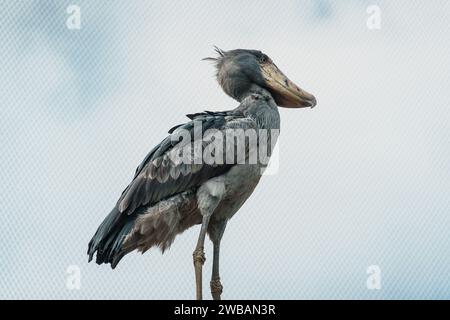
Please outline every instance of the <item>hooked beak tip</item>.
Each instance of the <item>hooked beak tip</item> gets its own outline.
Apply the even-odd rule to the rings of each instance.
[[[311,101],[311,109],[315,108],[317,104],[317,100],[314,96]]]

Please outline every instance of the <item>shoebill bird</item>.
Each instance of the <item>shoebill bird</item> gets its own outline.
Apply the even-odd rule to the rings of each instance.
[[[195,274],[197,299],[202,299],[202,267],[205,261],[204,248],[205,237],[208,233],[213,245],[212,274],[210,286],[213,299],[220,299],[223,290],[219,274],[219,257],[220,245],[228,220],[234,215],[253,192],[260,179],[266,164],[228,161],[209,164],[204,161],[192,164],[173,160],[171,156],[178,153],[186,145],[177,134],[182,131],[192,134],[188,144],[195,144],[196,139],[206,139],[202,135],[196,138],[194,132],[197,124],[203,134],[210,129],[225,133],[229,129],[253,129],[258,132],[263,129],[268,130],[272,144],[277,137],[271,133],[280,128],[280,118],[277,107],[296,108],[313,107],[317,104],[315,97],[301,89],[284,75],[268,56],[260,51],[239,49],[226,51],[216,48],[217,57],[205,59],[214,62],[217,69],[217,79],[224,92],[240,103],[234,110],[215,112],[209,111],[187,115],[190,121],[175,127],[169,131],[169,136],[151,150],[137,169],[133,179],[121,195],[114,208],[101,224],[89,244],[88,253],[90,262],[96,252],[96,260],[97,264],[110,263],[114,269],[125,254],[135,250],[143,252],[156,245],[164,252],[173,242],[176,236],[194,225],[201,224],[200,231],[193,255]],[[245,152],[250,152],[246,145]]]

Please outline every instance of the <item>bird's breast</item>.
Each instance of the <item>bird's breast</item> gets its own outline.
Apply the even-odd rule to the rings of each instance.
[[[230,219],[240,208],[250,196],[253,192],[261,177],[262,171],[262,167],[259,165],[237,165],[233,167],[226,173],[222,176],[225,186],[225,196],[214,213],[214,217],[217,219]]]

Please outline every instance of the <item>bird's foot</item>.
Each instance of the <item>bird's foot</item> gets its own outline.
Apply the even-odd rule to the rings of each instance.
[[[221,300],[221,295],[223,291],[223,287],[220,281],[220,278],[218,278],[210,281],[211,295],[212,293],[213,300]]]

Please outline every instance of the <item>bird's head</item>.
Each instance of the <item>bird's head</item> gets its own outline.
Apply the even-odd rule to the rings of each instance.
[[[292,108],[301,108],[308,107],[313,108],[316,104],[316,98],[311,94],[301,89],[284,75],[282,71],[278,68],[268,56],[260,51],[254,50],[239,49],[227,51],[216,48],[217,58],[206,58],[203,60],[210,60],[215,62],[217,67],[217,78],[219,83],[225,92],[230,96],[240,101],[255,85],[263,88],[270,92],[277,105],[281,107]]]

